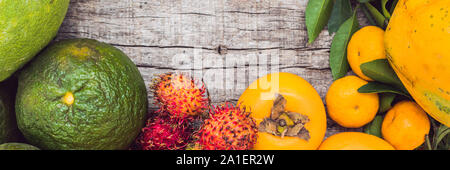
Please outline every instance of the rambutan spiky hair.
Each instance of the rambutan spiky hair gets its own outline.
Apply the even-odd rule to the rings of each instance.
[[[180,150],[184,149],[187,145],[189,141],[190,137],[192,133],[187,122],[183,119],[175,119],[168,117],[163,114],[160,114],[155,117],[147,121],[146,126],[142,130],[136,141],[137,149],[144,150]]]
[[[169,73],[165,73],[160,75],[156,78],[154,80],[151,88],[155,99],[155,104],[159,106],[161,110],[168,113],[171,117],[186,118],[186,117],[199,115],[203,113],[208,110],[209,104],[209,97],[207,91],[203,82],[199,84],[195,79],[184,74]]]
[[[197,143],[205,150],[246,150],[251,149],[256,142],[257,138],[257,134],[258,130],[254,119],[251,117],[249,112],[245,112],[242,108],[236,107],[227,102],[217,107],[213,107],[210,113],[210,118],[206,119],[202,127],[198,133],[198,138]]]

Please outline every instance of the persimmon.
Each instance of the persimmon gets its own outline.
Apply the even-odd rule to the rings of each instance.
[[[259,128],[257,143],[255,145],[253,149],[258,150],[312,150],[317,149],[324,137],[326,129],[326,114],[324,105],[319,95],[312,85],[302,78],[294,74],[281,72],[269,74],[254,81],[243,93],[238,100],[238,104],[247,111],[251,112],[251,115],[255,120]]]
[[[394,147],[386,141],[376,136],[360,132],[340,132],[342,133],[335,134],[329,137],[320,145],[319,150],[394,150]]]

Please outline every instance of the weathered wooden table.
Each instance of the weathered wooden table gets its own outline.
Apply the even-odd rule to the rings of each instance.
[[[68,38],[91,38],[111,44],[124,51],[134,62],[138,67],[148,87],[155,74],[173,71],[186,72],[205,81],[213,103],[218,103],[226,101],[236,102],[240,95],[250,83],[259,77],[271,72],[287,72],[294,73],[302,77],[313,85],[323,99],[332,80],[328,59],[332,37],[324,30],[313,44],[307,44],[307,35],[304,12],[308,0],[71,0],[70,7],[56,40]],[[326,137],[340,131],[358,131],[362,129],[344,129],[328,118],[328,128]],[[154,108],[151,94],[149,94],[150,107]],[[365,21],[359,17],[364,26]]]

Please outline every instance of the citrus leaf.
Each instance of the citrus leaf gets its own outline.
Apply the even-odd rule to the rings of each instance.
[[[390,12],[392,15],[394,10],[396,6],[396,5],[398,2],[398,0],[394,0],[391,4],[389,12]]]
[[[377,115],[371,122],[364,127],[364,132],[368,134],[376,136],[382,138],[381,128],[383,120],[383,116],[381,115]]]
[[[447,139],[443,139],[442,142],[439,143],[437,147],[437,150],[450,150],[450,135],[445,136],[447,137],[443,137]]]
[[[360,87],[358,90],[359,93],[393,93],[405,96],[406,97],[411,98],[407,93],[403,92],[403,91],[388,85],[377,82],[371,81],[373,82],[368,82],[368,83]]]
[[[362,5],[364,6],[360,6],[362,7],[362,10],[364,14],[368,20],[371,26],[372,25],[376,25],[376,23],[374,19],[370,13],[366,6]]]
[[[396,96],[396,94],[394,93],[382,93],[378,96],[380,96],[380,104],[379,113],[383,113],[387,112],[391,107],[392,109],[392,103],[394,100]]]
[[[382,27],[383,29],[386,25],[385,22],[386,18],[373,6],[369,3],[364,3],[364,4],[367,8],[375,20],[378,26]]]
[[[386,8],[387,2],[390,0],[381,0],[382,9],[383,15],[384,15],[386,19],[390,19],[391,16],[390,13]]]
[[[351,5],[350,0],[336,0],[334,3],[330,18],[328,22],[328,28],[329,34],[331,34],[337,31],[341,24],[346,21],[346,20],[352,16],[352,9]]]
[[[351,18],[347,19],[339,28],[334,37],[332,41],[330,52],[330,66],[333,78],[335,80],[345,76],[349,69],[349,65],[347,59],[347,46],[349,41],[351,37],[359,28],[359,24],[356,15],[356,8]]]
[[[397,88],[407,93],[406,89],[386,59],[378,59],[366,63],[362,63],[360,67],[364,75],[365,75],[376,81],[395,86]]]
[[[442,140],[445,137],[450,134],[450,128],[442,124],[441,124],[437,131],[435,136],[436,136],[433,141],[434,145],[433,149],[437,149],[437,148],[439,144]]]
[[[320,33],[326,24],[330,16],[333,4],[333,0],[309,0],[306,8],[305,15],[306,24],[308,35],[308,43],[312,43],[317,37]]]

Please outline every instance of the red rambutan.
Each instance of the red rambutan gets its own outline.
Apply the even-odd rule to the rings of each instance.
[[[200,130],[196,135],[197,139],[196,144],[199,145],[200,149],[207,150],[247,150],[251,149],[256,142],[257,138],[257,134],[258,130],[254,119],[250,117],[250,113],[245,111],[238,107],[234,107],[231,103],[226,102],[220,106],[214,108],[210,112],[210,118],[205,120],[203,125]]]
[[[209,103],[209,99],[207,95],[205,86],[202,81],[200,85],[199,83],[191,77],[187,76],[183,74],[169,73],[165,73],[160,75],[156,78],[154,80],[151,88],[153,92],[154,98],[156,103],[155,104],[159,106],[161,111],[162,110],[167,113],[172,117],[183,118],[199,115],[206,111],[208,107]]]
[[[155,118],[147,120],[146,126],[142,130],[136,141],[136,148],[140,150],[181,150],[185,148],[189,141],[191,134],[192,133],[186,120],[180,119],[173,119],[169,117],[162,115],[157,115]]]

